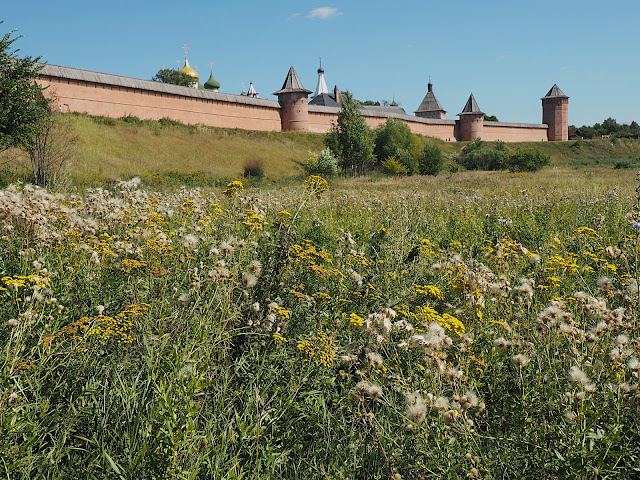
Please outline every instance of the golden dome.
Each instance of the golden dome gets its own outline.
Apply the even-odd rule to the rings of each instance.
[[[180,71],[180,72],[189,76],[195,80],[197,82],[199,80],[199,76],[196,70],[192,69],[190,66],[187,58],[185,58],[185,65]]]

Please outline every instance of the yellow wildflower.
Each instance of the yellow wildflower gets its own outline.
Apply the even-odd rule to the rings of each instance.
[[[321,198],[323,193],[329,190],[329,186],[326,180],[322,177],[314,175],[311,175],[305,180],[304,185],[307,190],[318,198]]]
[[[239,181],[233,181],[229,183],[228,182],[227,188],[223,193],[226,195],[231,197],[236,196],[245,190],[243,184]]]

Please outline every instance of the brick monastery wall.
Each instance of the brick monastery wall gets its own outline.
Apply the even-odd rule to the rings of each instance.
[[[276,101],[215,92],[198,90],[125,77],[47,65],[40,74],[39,83],[47,87],[44,94],[56,99],[56,106],[62,107],[62,111],[84,113],[115,118],[131,115],[144,119],[154,120],[168,118],[187,124],[199,124],[216,127],[266,131],[282,131],[281,105]],[[459,124],[454,120],[431,119],[393,113],[368,111],[363,113],[366,122],[372,129],[385,122],[388,117],[396,118],[407,123],[413,133],[454,142],[459,135]],[[501,140],[507,142],[534,142],[547,140],[547,126],[543,124],[521,124],[497,122],[484,122],[482,139],[489,141]],[[321,133],[327,132],[337,120],[339,108],[309,105],[309,131]]]
[[[407,123],[412,133],[435,138],[445,141],[455,142],[458,135],[458,122],[452,120],[428,119],[406,115],[388,114],[373,114],[369,112],[362,112],[368,127],[375,128],[382,124],[390,117],[399,119]],[[497,122],[484,121],[482,139],[486,141],[525,142],[532,142],[547,141],[547,126],[543,124],[532,124]],[[327,132],[333,124],[337,123],[339,108],[331,107],[324,107],[309,105],[310,131],[321,133]]]
[[[456,141],[456,120],[450,120],[429,119],[391,113],[367,112],[362,112],[365,121],[370,128],[375,128],[384,123],[389,118],[396,118],[405,122],[413,133],[436,138],[446,141]],[[337,123],[339,108],[310,105],[309,109],[310,131],[322,133],[327,132],[333,124]]]
[[[58,105],[63,107],[63,111],[81,112],[93,115],[117,118],[129,115],[133,115],[142,119],[155,120],[169,118],[187,124],[201,124],[209,126],[255,130],[281,131],[280,105],[271,107],[233,103],[205,98],[184,97],[165,93],[124,87],[95,84],[82,81],[40,78],[40,83],[49,87],[46,93],[55,96]]]
[[[548,141],[548,130],[546,125],[540,124],[512,124],[501,122],[492,122],[484,121],[482,139],[486,141],[495,141],[500,140],[506,142],[531,142]]]

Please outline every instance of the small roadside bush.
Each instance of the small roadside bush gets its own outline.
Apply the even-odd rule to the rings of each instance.
[[[550,157],[539,150],[534,148],[519,148],[516,152],[509,156],[508,165],[509,170],[513,172],[530,172],[539,170],[550,163]]]
[[[312,152],[307,159],[302,165],[307,175],[317,175],[327,177],[337,175],[339,170],[338,161],[328,146],[319,153]]]
[[[393,157],[389,157],[383,161],[382,166],[384,172],[390,175],[394,175],[398,176],[407,175],[409,172],[408,168]]]
[[[444,161],[442,152],[438,145],[434,143],[428,143],[424,146],[422,155],[418,158],[419,173],[423,175],[437,175],[442,169]]]
[[[265,174],[263,164],[261,160],[254,159],[246,162],[243,167],[243,175],[245,178],[258,180],[258,181],[263,179]]]

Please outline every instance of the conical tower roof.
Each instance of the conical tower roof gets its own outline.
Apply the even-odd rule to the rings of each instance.
[[[433,86],[430,81],[428,84],[428,91],[415,113],[425,112],[440,111],[446,113],[438,100],[433,92]]]
[[[281,89],[273,93],[277,95],[285,93],[300,92],[309,94],[312,93],[310,90],[306,90],[303,86],[293,66],[291,66]]]
[[[214,90],[218,90],[220,87],[220,83],[216,80],[211,72],[209,79],[205,82],[204,87],[206,89]]]
[[[480,109],[474,97],[473,93],[472,92],[462,112],[457,115],[474,114],[485,114]]]
[[[569,97],[565,95],[557,85],[558,84],[554,84],[552,88],[549,91],[543,98],[569,98]]]

